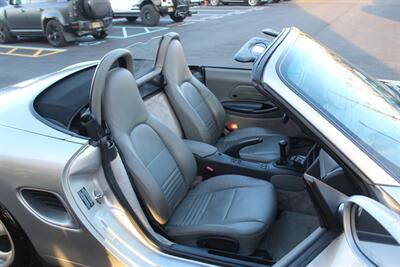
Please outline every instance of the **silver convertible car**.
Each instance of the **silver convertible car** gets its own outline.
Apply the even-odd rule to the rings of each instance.
[[[288,27],[279,32],[264,30],[265,36],[251,38],[235,55],[235,60],[244,63],[242,68],[188,66],[179,37],[174,32],[128,48],[110,51],[100,62],[86,62],[0,90],[0,266],[37,266],[41,264],[61,266],[397,266],[400,252],[400,83],[376,80],[297,29]]]

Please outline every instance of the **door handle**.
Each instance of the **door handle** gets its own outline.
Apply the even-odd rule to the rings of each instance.
[[[23,9],[20,10],[22,11],[20,12],[25,13],[25,10]]]
[[[278,110],[278,108],[271,103],[258,102],[248,101],[226,101],[222,103],[222,104],[225,109],[228,110],[241,113],[254,114],[259,114],[270,113],[274,112]]]
[[[45,10],[43,8],[39,8],[39,11],[42,12]]]

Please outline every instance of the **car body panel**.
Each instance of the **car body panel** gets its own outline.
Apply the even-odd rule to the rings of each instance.
[[[139,227],[131,222],[127,211],[122,207],[111,190],[105,177],[101,163],[100,148],[87,145],[82,147],[74,156],[66,167],[62,179],[63,186],[68,200],[79,219],[97,240],[101,244],[117,258],[121,264],[128,266],[210,266],[209,264],[202,263],[166,254],[162,252],[145,238]],[[86,188],[90,195],[94,197],[94,191],[102,194],[101,200],[95,201],[93,206],[89,210],[79,197],[78,192],[81,188]],[[118,157],[112,164],[114,168],[119,170],[116,174],[120,180],[125,179],[123,183],[125,190],[133,190],[129,183],[129,179],[123,166],[122,160]],[[130,197],[130,204],[140,218],[145,219],[145,215],[133,191]],[[165,241],[170,245],[173,244],[169,241]]]
[[[77,222],[78,228],[72,228],[65,225],[57,225],[45,219],[33,211],[19,192],[24,189],[39,189],[58,195],[69,210],[61,183],[61,176],[65,165],[81,145],[42,135],[0,126],[1,139],[0,152],[0,203],[7,208],[28,236],[36,250],[47,262],[57,265],[61,262],[74,262],[82,264],[96,265],[95,257],[108,259],[103,247],[96,242],[83,225]],[[81,246],[91,247],[91,251],[82,251]],[[42,172],[45,165],[46,171]],[[72,218],[76,218],[71,212]]]
[[[307,265],[311,267],[328,266],[355,266],[359,267],[364,266],[368,266],[357,257],[348,244],[344,233],[340,234],[334,241],[329,244],[327,248]]]
[[[84,63],[47,75],[34,79],[19,83],[15,85],[5,88],[0,91],[0,125],[18,129],[43,135],[64,140],[71,138],[72,133],[66,133],[49,126],[49,123],[44,120],[38,115],[36,113],[33,106],[34,100],[41,92],[61,79],[73,73],[82,69],[93,65],[92,61],[87,63]]]

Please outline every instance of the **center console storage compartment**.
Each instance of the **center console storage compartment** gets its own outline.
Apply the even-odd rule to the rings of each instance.
[[[199,174],[205,178],[218,175],[229,174],[236,174],[254,177],[269,180],[271,176],[280,174],[285,175],[289,174],[290,175],[301,176],[302,174],[294,170],[289,169],[285,168],[281,168],[273,163],[269,163],[253,162],[232,157],[220,152],[216,153],[204,158],[197,158],[198,168],[199,166]]]
[[[216,147],[205,143],[191,140],[184,140],[184,141],[195,157],[198,165],[198,174],[202,176],[205,179],[218,175],[231,174],[236,174],[269,180],[272,176],[281,175],[285,175],[302,176],[303,173],[299,169],[292,166],[280,166],[274,162],[270,163],[254,162],[234,157],[218,151]]]

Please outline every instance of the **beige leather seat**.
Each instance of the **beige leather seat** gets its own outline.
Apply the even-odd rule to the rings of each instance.
[[[163,68],[163,73],[167,83],[166,88],[166,92],[183,128],[186,138],[207,143],[216,146],[221,151],[225,151],[227,147],[231,146],[247,138],[258,137],[262,137],[262,142],[258,144],[246,147],[240,150],[239,154],[241,158],[254,161],[265,162],[271,162],[279,159],[279,141],[284,140],[288,141],[288,137],[266,128],[250,127],[252,128],[245,128],[235,131],[224,137],[221,137],[225,127],[225,111],[223,107],[216,97],[208,88],[193,76],[188,66],[184,55],[182,46],[176,33],[169,33],[164,40],[164,46],[168,46],[166,52]]]
[[[238,175],[227,175],[214,177],[198,184],[194,189],[190,190],[197,173],[196,161],[185,143],[146,110],[132,73],[132,58],[128,50],[119,49],[111,52],[105,56],[96,71],[91,94],[91,109],[97,121],[101,124],[103,115],[121,155],[125,160],[127,170],[132,178],[148,209],[156,221],[163,226],[171,239],[177,242],[189,245],[197,245],[247,254],[251,254],[255,249],[263,235],[274,219],[276,213],[277,203],[273,185],[265,181]],[[112,67],[117,61],[120,67]]]

